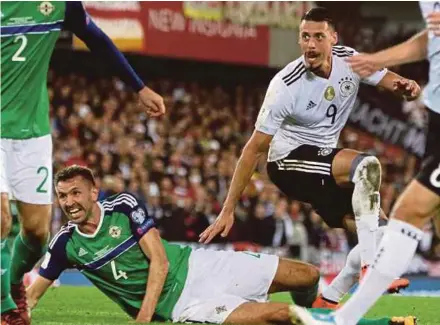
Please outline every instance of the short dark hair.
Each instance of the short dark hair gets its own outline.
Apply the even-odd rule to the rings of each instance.
[[[91,182],[93,186],[96,186],[96,184],[94,176],[92,170],[86,167],[77,165],[71,165],[57,172],[55,176],[55,185],[56,185],[61,181],[66,181],[73,178],[77,176],[80,176],[87,180]]]
[[[301,19],[301,21],[305,20],[307,21],[322,22],[326,22],[335,29],[335,24],[327,8],[321,7],[315,7],[304,13]]]

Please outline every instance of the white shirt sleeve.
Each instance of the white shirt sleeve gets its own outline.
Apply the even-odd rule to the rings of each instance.
[[[290,91],[291,86],[288,88],[282,80],[277,76],[275,76],[270,83],[268,88],[255,125],[256,130],[269,135],[274,135],[277,131],[285,119],[289,114],[289,109],[294,103],[294,99]]]
[[[381,81],[388,71],[388,69],[384,68],[374,73],[368,77],[364,78],[360,80],[361,82],[370,85],[375,86]],[[354,56],[360,54],[355,50],[351,48],[347,47],[345,47],[349,50],[351,50],[354,52]]]
[[[388,69],[384,68],[374,73],[368,77],[361,79],[361,82],[370,85],[375,86],[381,81],[388,71]]]

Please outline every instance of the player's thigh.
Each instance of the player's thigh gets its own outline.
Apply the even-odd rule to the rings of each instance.
[[[391,213],[391,217],[407,222],[421,228],[424,226],[428,219],[434,216],[440,207],[440,195],[428,188],[418,180],[415,179],[407,186],[396,202]]]
[[[14,140],[13,146],[14,151],[13,160],[9,169],[11,175],[9,184],[11,192],[15,199],[21,202],[37,205],[47,205],[52,203],[52,194],[53,190],[52,185],[52,140],[50,135],[24,140]],[[28,215],[22,215],[24,219]]]
[[[280,258],[277,270],[274,278],[269,290],[269,293],[297,290],[305,289],[314,285],[319,281],[320,274],[318,269],[314,266],[310,264],[303,262],[295,260],[290,259]]]
[[[7,237],[8,236],[11,229],[12,223],[12,217],[10,208],[9,195],[8,193],[2,192],[1,195],[1,239],[3,239]]]
[[[229,316],[225,319],[224,324],[254,324],[275,323],[280,324],[284,323],[288,323],[289,319],[289,304],[286,303],[276,302],[258,303],[252,302],[247,302],[242,304],[232,311]]]

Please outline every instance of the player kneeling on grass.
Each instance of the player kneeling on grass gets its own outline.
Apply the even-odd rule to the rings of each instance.
[[[153,220],[148,214],[144,205],[129,193],[121,193],[97,203],[98,191],[91,170],[78,166],[70,166],[60,171],[55,178],[56,190],[60,205],[70,221],[53,238],[39,272],[39,276],[27,292],[30,306],[34,308],[39,299],[65,268],[77,268],[96,286],[138,322],[149,322],[153,320],[171,320],[175,322],[246,323],[290,323],[289,303],[267,302],[267,295],[274,292],[289,291],[298,305],[309,307],[316,297],[319,278],[319,271],[311,265],[270,255],[228,251],[193,250],[188,247],[171,244],[161,239]],[[389,324],[385,321],[376,324]]]

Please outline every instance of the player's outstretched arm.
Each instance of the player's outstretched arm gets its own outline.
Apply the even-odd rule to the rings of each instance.
[[[53,281],[45,278],[39,275],[38,275],[36,279],[32,284],[32,285],[28,287],[26,292],[28,304],[29,308],[32,309],[36,306],[39,300],[44,294],[48,288],[52,285]]]
[[[415,35],[408,40],[402,43],[387,49],[371,54],[361,54],[355,55],[346,59],[350,64],[352,69],[363,78],[371,75],[375,72],[384,68],[409,63],[423,60],[427,57],[427,52],[428,30],[423,30],[423,31]]]
[[[234,212],[236,204],[245,188],[248,184],[255,169],[258,161],[260,157],[267,153],[273,136],[255,130],[251,137],[245,146],[237,164],[227,196],[221,212],[214,223],[207,228],[200,236],[199,242],[208,243],[216,236],[220,233],[222,237],[227,236],[234,222]]]
[[[66,1],[66,11],[64,25],[65,28],[71,31],[84,42],[91,51],[103,58],[108,60],[117,71],[120,77],[136,91],[139,95],[140,105],[146,112],[149,116],[153,117],[162,116],[165,112],[165,105],[161,96],[149,88],[145,86],[142,81],[130,65],[124,56],[117,48],[110,39],[92,20],[85,11],[81,2]]]
[[[139,241],[139,245],[144,253],[150,261],[149,272],[146,289],[146,294],[144,298],[139,312],[135,321],[142,323],[151,321],[153,317],[157,303],[161,293],[168,273],[169,265],[168,259],[163,245],[161,239],[159,232],[156,228],[151,228]]]
[[[405,100],[410,101],[417,99],[421,93],[421,89],[419,85],[413,80],[407,79],[391,71],[387,71],[385,75],[377,85],[378,86],[383,88],[389,91],[393,92],[399,96],[403,97]]]

